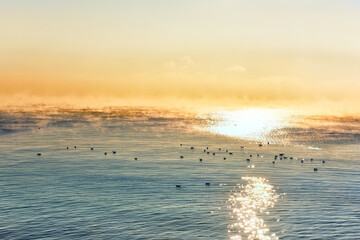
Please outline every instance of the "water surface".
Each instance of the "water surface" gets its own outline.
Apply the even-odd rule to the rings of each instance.
[[[3,110],[0,114],[0,210],[0,239],[300,239],[358,239],[360,232],[360,175],[359,118],[326,116],[291,116],[279,114],[281,119],[269,117],[269,112],[255,113],[279,124],[262,125],[267,129],[262,134],[243,137],[212,130],[228,122],[221,113],[201,115],[175,110],[150,108],[82,109],[39,108],[35,110]],[[246,120],[238,118],[234,127],[247,127]],[[287,159],[273,159],[280,153],[284,153]]]

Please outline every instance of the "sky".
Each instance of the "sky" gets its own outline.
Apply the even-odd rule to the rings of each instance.
[[[360,90],[360,1],[308,0],[249,0],[245,1],[225,0],[161,0],[96,1],[16,0],[8,1],[0,0],[0,99],[3,104],[42,102],[77,103],[87,104],[112,103],[142,105],[167,105],[180,104],[184,105],[242,107],[251,106],[276,108],[289,107],[305,108],[310,106],[319,110],[360,112]]]

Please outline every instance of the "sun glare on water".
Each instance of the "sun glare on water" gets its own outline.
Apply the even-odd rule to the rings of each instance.
[[[266,140],[269,134],[274,130],[282,128],[288,125],[287,119],[289,116],[288,112],[283,110],[261,109],[247,109],[239,111],[227,111],[219,112],[214,115],[220,119],[219,123],[208,127],[211,132],[234,137],[239,137],[247,139],[256,140]]]
[[[265,178],[251,177],[244,177],[241,179],[247,181],[247,185],[238,185],[233,193],[229,198],[227,202],[228,203],[228,207],[231,211],[231,217],[236,221],[228,226],[228,230],[231,240],[249,239],[274,240],[279,238],[268,229],[264,221],[260,216],[266,210],[270,207],[273,207],[279,196]]]

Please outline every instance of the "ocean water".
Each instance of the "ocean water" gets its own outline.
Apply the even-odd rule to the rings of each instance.
[[[0,239],[360,239],[360,118],[353,116],[342,117],[328,116],[296,116],[277,111],[250,111],[197,114],[176,110],[148,108],[67,109],[39,107],[30,110],[3,109],[0,114]],[[282,153],[288,158],[279,157],[275,160],[274,156]]]

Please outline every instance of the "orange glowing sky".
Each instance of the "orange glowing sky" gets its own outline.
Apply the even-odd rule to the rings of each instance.
[[[177,102],[222,106],[264,106],[268,107],[297,106],[313,106],[359,111],[360,107],[355,105],[360,99],[360,5],[359,1],[309,0],[279,1],[261,0],[242,1],[228,0],[188,0],[176,1],[154,0],[122,1],[49,1],[43,0],[27,1],[14,0],[0,2],[0,98],[3,103],[59,101],[83,101],[89,103],[116,100],[123,103],[148,104],[170,104]]]

